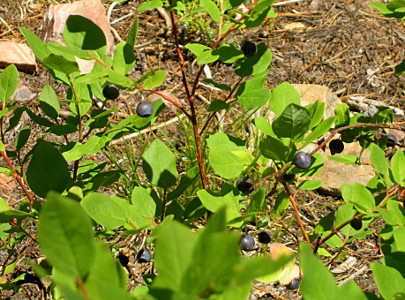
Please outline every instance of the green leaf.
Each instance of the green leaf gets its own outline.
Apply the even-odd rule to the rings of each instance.
[[[35,113],[31,111],[32,110],[28,108],[26,111],[30,117],[32,121],[33,121],[38,124],[42,126],[49,127],[53,126],[54,124],[46,118],[41,117],[39,116]]]
[[[322,186],[323,182],[320,180],[308,180],[299,183],[298,188],[301,190],[313,190],[317,189]]]
[[[335,127],[337,128],[348,125],[350,121],[350,110],[349,106],[345,103],[341,103],[336,107],[334,111],[336,116]]]
[[[405,11],[405,0],[394,0],[387,3],[387,8],[393,11],[396,11],[398,9],[402,9],[398,11]]]
[[[271,52],[268,48],[264,43],[258,43],[257,46],[257,51],[255,55],[248,57],[246,57],[236,64],[234,68],[237,75],[243,77],[251,75],[262,75],[267,71],[272,59],[272,55]]]
[[[325,110],[325,106],[326,106],[324,102],[320,102],[318,99],[315,103],[305,106],[308,110],[311,117],[310,129],[316,130],[313,128],[318,125],[322,120],[324,117]]]
[[[221,132],[218,132],[211,135],[207,138],[207,144],[208,146],[211,150],[220,149],[232,151],[241,150],[246,150],[246,148],[243,141],[238,139],[234,137]]]
[[[225,102],[225,101],[217,99],[214,99],[210,104],[208,108],[208,112],[217,112],[219,111],[228,109],[230,106],[231,105]]]
[[[207,11],[213,20],[218,23],[220,22],[220,11],[217,5],[211,0],[201,0],[201,2],[200,3],[202,8]]]
[[[304,299],[331,300],[350,299],[367,300],[365,295],[353,280],[337,288],[333,275],[326,268],[320,260],[313,254],[309,245],[305,243],[300,243],[300,264],[303,274],[303,278],[301,284],[301,290]]]
[[[370,2],[371,6],[378,10],[386,17],[394,17],[400,19],[401,19],[405,18],[405,13],[401,13],[400,11],[396,10],[394,11],[388,8],[388,4],[372,2]]]
[[[248,109],[253,109],[258,108],[264,104],[270,99],[271,93],[270,89],[264,89],[264,84],[266,79],[266,75],[258,76],[244,82],[240,85],[236,94],[236,98],[239,103],[243,108]]]
[[[319,300],[324,299],[337,299],[333,292],[336,290],[336,286],[335,281],[333,276],[325,267],[316,257],[312,252],[309,245],[305,243],[301,243],[299,253],[300,255],[301,269],[303,273],[303,278],[301,284],[301,289],[304,299],[315,299]]]
[[[201,44],[191,44],[191,43],[184,46],[188,49],[196,56],[197,62],[199,65],[208,64],[216,61],[221,56],[217,54],[215,55],[213,54],[213,50],[210,48]]]
[[[113,258],[110,252],[102,242],[99,241],[95,243],[95,250],[93,254],[95,263],[91,267],[88,277],[86,278],[85,287],[86,291],[95,299],[103,300],[118,299],[128,300],[132,299],[126,289],[125,283],[121,282],[120,276],[120,272],[123,272],[122,267]]]
[[[45,133],[46,134],[52,133],[58,136],[64,136],[73,133],[77,132],[77,126],[72,124],[63,124],[59,125],[54,125],[49,128]]]
[[[284,82],[279,85],[273,89],[271,98],[270,103],[270,107],[273,112],[278,116],[282,114],[286,107],[292,103],[300,105],[300,96],[296,89],[288,82]]]
[[[316,234],[321,234],[325,232],[326,231],[331,231],[334,225],[335,217],[335,212],[333,211],[332,210],[329,214],[320,219],[320,220],[316,226],[314,232]]]
[[[330,160],[336,161],[347,165],[352,165],[357,163],[359,158],[357,157],[359,156],[348,154],[338,154],[340,155],[328,156],[329,161]]]
[[[162,141],[158,140],[154,140],[147,150],[144,152],[143,161],[143,169],[148,179],[152,184],[163,188],[167,188],[173,186],[176,182],[177,177],[178,179],[178,172],[176,166],[176,159],[174,155],[166,145]]]
[[[155,289],[164,287],[173,290],[180,290],[182,282],[187,275],[186,271],[191,264],[193,257],[193,250],[196,244],[197,239],[197,235],[193,234],[188,227],[175,221],[171,221],[161,225],[158,228],[156,245],[156,249],[154,253],[155,262],[159,275],[154,281],[151,288]]]
[[[19,106],[13,111],[13,115],[9,120],[9,125],[6,130],[7,133],[9,131],[16,127],[19,123],[23,112],[27,110],[26,109],[24,106]]]
[[[405,167],[404,169],[405,163],[405,155],[403,150],[398,150],[394,155],[391,160],[391,163],[392,173],[396,182],[400,185],[404,187],[405,185]]]
[[[402,62],[395,67],[395,72],[396,76],[398,76],[404,73],[405,73],[405,60],[402,61]]]
[[[356,183],[352,185],[346,184],[342,184],[341,190],[342,196],[346,203],[352,204],[359,212],[364,213],[370,213],[374,211],[375,207],[375,200],[372,194],[363,184]]]
[[[405,293],[405,280],[399,271],[393,268],[386,266],[384,266],[378,263],[374,263],[370,265],[371,270],[372,268],[373,275],[379,291],[382,296],[386,299],[399,299],[395,296],[401,293]]]
[[[186,173],[181,178],[180,182],[175,190],[171,192],[167,195],[168,200],[172,200],[181,196],[186,189],[192,184],[193,184],[198,177],[199,175],[199,168],[196,164],[195,166],[187,170]]]
[[[317,139],[323,135],[327,132],[328,132],[334,123],[336,119],[336,117],[330,117],[318,124],[312,132],[304,138],[304,142],[306,142],[301,146],[304,147],[313,141]]]
[[[277,137],[270,136],[268,135],[263,138],[260,142],[259,147],[262,155],[268,158],[275,160],[284,161],[287,159],[289,152],[289,148],[290,140],[277,138]]]
[[[29,213],[19,210],[17,210],[11,209],[4,199],[0,197],[0,222],[3,223],[9,223],[12,219],[17,219],[17,221],[21,221],[23,219],[28,217],[32,217]]]
[[[136,38],[138,34],[139,19],[136,19],[133,24],[129,33],[127,37],[126,43],[128,44],[134,49],[136,42]]]
[[[401,226],[396,229],[393,234],[395,242],[396,249],[398,252],[402,252],[405,253],[405,227],[403,226]]]
[[[98,136],[94,135],[88,140],[84,144],[78,143],[70,143],[66,148],[62,149],[64,158],[68,161],[75,161],[81,159],[85,155],[91,155],[101,151],[109,141],[108,137],[104,136]]]
[[[268,135],[275,136],[272,128],[270,124],[268,119],[260,118],[255,118],[253,121],[253,123],[256,127],[258,129],[263,133],[266,135]]]
[[[117,72],[123,75],[126,75],[134,66],[136,62],[136,59],[134,53],[133,46],[124,42],[120,42],[116,47],[114,52],[113,65],[113,69]]]
[[[155,216],[156,210],[156,204],[152,197],[151,198],[150,190],[148,190],[148,189],[138,186],[133,189],[131,196],[131,202],[141,213],[145,218],[152,218]]]
[[[86,195],[80,203],[89,216],[99,224],[109,229],[116,229],[129,223],[130,222],[138,228],[140,229],[152,224],[150,221],[142,215],[138,207],[131,205],[127,200],[116,197],[108,197],[98,193],[91,193]],[[126,227],[130,228],[132,227],[128,226]]]
[[[239,247],[238,246],[239,234],[225,231],[225,209],[221,209],[212,217],[205,230],[201,233],[197,242],[193,250],[193,262],[186,271],[187,275],[182,282],[182,291],[192,295],[200,295],[207,289],[217,293],[224,291],[228,286],[232,278],[232,271],[241,260]]]
[[[262,211],[264,206],[266,202],[265,201],[266,191],[264,188],[260,187],[259,187],[256,192],[252,195],[251,201],[249,203],[246,214],[252,213],[256,214]]]
[[[372,145],[371,143],[371,160],[372,164],[377,171],[385,176],[388,172],[388,162],[385,156],[385,153],[380,147],[373,143]]]
[[[47,42],[46,46],[49,49],[52,54],[65,57],[67,60],[72,61],[76,61],[75,57],[88,60],[92,59],[90,55],[87,53],[88,51],[77,49],[73,49],[56,42]]]
[[[82,16],[78,15],[69,15],[66,21],[65,27],[64,29],[63,38],[68,47],[78,50],[96,50],[106,46],[107,45],[106,38],[102,30],[95,23],[88,19]]]
[[[60,271],[67,275],[84,279],[88,273],[93,263],[94,258],[93,254],[94,250],[94,244],[92,226],[91,220],[76,201],[53,192],[47,195],[47,201],[42,208],[38,230],[39,242],[42,250],[51,264]]]
[[[240,59],[244,57],[243,53],[242,51],[237,49],[235,45],[231,44],[226,44],[222,45],[212,52],[213,55],[219,55],[219,60],[223,62],[228,64],[233,63]]]
[[[214,169],[217,174],[226,179],[231,179],[236,177],[240,175],[244,169],[244,165],[242,160],[236,155],[230,151],[225,149],[212,149],[209,153],[209,161],[211,165]]]
[[[138,12],[142,13],[148,10],[152,10],[158,7],[162,7],[163,5],[162,1],[160,0],[150,0],[152,1],[147,1],[143,3],[137,8]]]
[[[165,79],[167,75],[167,73],[166,71],[158,70],[159,71],[155,71],[152,76],[148,77],[143,83],[143,89],[148,90],[146,89],[151,89],[157,87],[158,87],[163,84]]]
[[[17,151],[21,150],[26,144],[30,136],[31,131],[31,127],[28,125],[21,129],[20,131],[15,142],[16,148]]]
[[[71,61],[62,56],[52,54],[42,60],[43,64],[48,68],[57,71],[61,72],[67,75],[75,72],[79,72],[79,68],[77,63],[75,61]]]
[[[60,112],[60,107],[58,98],[55,92],[50,85],[45,85],[41,92],[39,96],[40,106],[44,113],[49,117],[55,119],[59,116]]]
[[[259,0],[254,6],[247,19],[246,20],[245,24],[246,28],[250,28],[259,26],[265,19],[271,8],[272,4],[274,0]]]
[[[14,64],[8,66],[4,69],[0,75],[0,101],[4,102],[4,103],[9,100],[16,90],[18,86],[19,80],[19,76],[18,71]]]
[[[227,210],[227,217],[226,222],[236,218],[240,216],[239,210],[240,212],[239,197],[234,196],[232,191],[224,196],[216,196],[210,193],[206,190],[201,190],[196,193],[206,209],[214,213],[218,211],[225,206]]]
[[[32,151],[32,158],[27,169],[27,182],[34,193],[41,197],[45,197],[48,192],[51,191],[64,192],[71,182],[68,164],[58,150],[54,148],[52,144],[43,140],[39,140]]]
[[[26,28],[20,27],[20,30],[23,34],[29,46],[32,50],[37,58],[42,61],[44,59],[50,55],[51,53],[47,47],[46,43],[44,42],[37,36],[32,32]]]
[[[293,103],[287,106],[284,110],[282,114],[273,122],[273,129],[275,134],[280,137],[286,137],[291,138],[297,141],[305,135],[308,130],[311,119],[309,113],[305,108]]]

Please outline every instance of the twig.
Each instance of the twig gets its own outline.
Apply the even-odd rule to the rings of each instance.
[[[199,167],[200,173],[201,182],[204,189],[207,187],[207,180],[205,166],[203,156],[203,152],[201,140],[201,136],[199,133],[197,117],[195,108],[194,103],[194,95],[195,91],[193,87],[193,92],[191,94],[188,86],[187,79],[185,71],[185,63],[183,55],[181,50],[179,44],[177,29],[174,10],[170,10],[170,17],[173,27],[172,29],[176,47],[176,50],[182,76],[182,80],[183,84],[189,104],[191,112],[191,116],[190,120],[192,124],[194,136],[196,144],[197,151],[196,156]],[[199,73],[196,77],[195,82],[195,86],[198,84],[199,78],[203,69],[201,65]],[[169,1],[170,5],[172,4],[172,1]]]
[[[288,300],[288,299],[278,295],[264,288],[256,286],[253,286],[253,288],[254,288],[261,291],[269,294],[273,297],[280,300]]]
[[[18,174],[14,169],[14,168],[5,151],[0,151],[1,154],[5,160],[10,170],[14,170],[12,173],[15,178],[19,184],[21,188],[22,188],[24,193],[27,197],[31,205],[34,201],[31,195],[28,191],[20,176]]]
[[[178,122],[182,117],[183,119],[184,115],[179,116],[181,117],[175,117],[168,121],[164,123],[162,123],[158,125],[152,126],[138,132],[126,135],[123,137],[119,139],[112,141],[110,144],[114,145],[126,140],[134,138],[142,134],[150,132],[155,130],[169,125],[173,123]]]
[[[351,275],[347,278],[338,283],[338,286],[340,286],[351,280],[355,279],[356,277],[365,272],[368,268],[368,267],[369,266],[365,265],[362,267],[357,271]]]
[[[294,214],[300,227],[303,234],[304,238],[309,245],[311,245],[311,242],[303,224],[302,220],[300,216],[297,204],[295,200],[296,194],[297,194],[299,190],[297,190],[294,194],[294,196],[291,195],[289,188],[285,182],[280,181],[284,188],[289,198],[294,211]]]
[[[315,64],[317,62],[324,52],[327,44],[326,43],[316,55],[311,62],[298,73],[298,75],[300,75]]]
[[[272,6],[281,6],[289,4],[294,3],[300,2],[300,0],[288,0],[286,1],[274,3],[273,2]]]

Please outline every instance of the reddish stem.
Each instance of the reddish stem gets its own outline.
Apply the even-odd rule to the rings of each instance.
[[[33,201],[34,201],[31,195],[28,191],[20,176],[18,175],[16,171],[13,171],[13,175],[19,184],[21,188],[22,188],[24,193],[27,197],[31,205],[32,205]],[[10,170],[14,170],[14,168],[5,151],[0,151],[1,154],[5,160]]]
[[[294,214],[300,227],[304,237],[307,243],[311,245],[311,242],[308,235],[306,231],[302,220],[299,214],[299,212],[297,204],[295,200],[296,193],[298,192],[298,191],[292,196],[288,187],[286,183],[281,181],[280,181],[284,187],[287,194],[289,198],[294,211]]]

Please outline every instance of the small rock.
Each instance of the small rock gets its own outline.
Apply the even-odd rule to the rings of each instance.
[[[108,53],[111,53],[114,41],[114,38],[111,32],[109,21],[106,16],[105,8],[100,0],[83,0],[68,4],[59,4],[57,5],[51,4],[48,10],[44,16],[44,22],[42,26],[42,31],[40,37],[46,42],[48,41],[63,42],[63,37],[62,39],[65,24],[67,19],[70,15],[80,15],[90,20],[102,29],[106,37]]]
[[[405,140],[405,132],[400,130],[392,129],[390,129],[389,132],[389,134],[391,134],[395,136],[398,142],[399,143],[400,143]]]
[[[333,93],[331,89],[325,86],[312,84],[293,84],[294,88],[297,90],[301,97],[301,105],[305,106],[314,103],[318,101],[322,102],[326,104],[325,111],[325,118],[328,118],[334,116],[334,110],[338,105],[342,103],[340,99]]]
[[[23,102],[27,102],[35,98],[37,94],[31,92],[31,90],[26,86],[20,83],[19,84],[13,96],[14,97],[16,101]]]
[[[14,178],[15,177],[9,176],[4,175],[6,174],[0,173],[0,190],[7,192],[9,192],[14,189],[16,188],[16,182]]]
[[[364,151],[361,156],[362,165],[348,165],[328,159],[331,154],[328,146],[326,147],[325,152],[320,151],[319,153],[324,157],[324,167],[321,173],[309,179],[322,180],[324,184],[318,189],[326,194],[337,196],[341,196],[341,185],[344,183],[350,184],[359,183],[365,185],[369,182],[369,180],[375,176],[374,169],[371,164],[370,153],[367,149]],[[345,143],[345,148],[341,154],[349,154],[358,156],[362,150],[362,148],[358,142],[353,143]]]
[[[15,64],[18,70],[29,72],[34,72],[37,70],[37,66],[34,54],[30,48],[27,44],[20,44],[13,41],[7,40],[0,40],[0,67],[4,68],[11,64]]]
[[[293,23],[286,24],[284,27],[284,29],[294,31],[301,31],[307,28],[308,27],[303,24],[304,23],[298,22],[291,22]]]

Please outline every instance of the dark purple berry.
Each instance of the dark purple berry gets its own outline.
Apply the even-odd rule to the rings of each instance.
[[[253,189],[254,183],[252,179],[248,177],[243,177],[238,180],[236,184],[237,189],[243,193],[249,193],[253,191]]]
[[[129,262],[129,258],[125,255],[121,253],[120,253],[118,257],[118,259],[120,263],[123,267],[126,267],[127,266]]]
[[[258,240],[260,243],[267,244],[271,242],[272,238],[272,237],[269,231],[265,230],[264,230],[258,234]]]
[[[118,98],[119,94],[119,90],[115,85],[111,84],[106,86],[103,88],[103,94],[106,99],[113,100],[117,98]]]
[[[246,251],[250,251],[254,249],[255,243],[254,239],[251,235],[247,234],[244,234],[240,242],[240,247],[241,249]]]
[[[293,279],[290,284],[286,286],[288,289],[293,290],[297,289],[299,286],[299,280],[297,279]]]
[[[360,230],[362,227],[362,220],[357,218],[355,219],[353,219],[350,223],[351,227],[356,230]]]
[[[306,169],[310,167],[311,165],[311,158],[306,152],[300,151],[295,155],[293,162],[295,166],[301,169]]]
[[[147,249],[146,248],[142,248],[138,253],[137,256],[137,260],[142,263],[147,263],[151,261],[152,260],[152,256],[151,252]]]
[[[257,47],[254,43],[249,41],[246,41],[242,44],[241,49],[246,57],[249,57],[255,55],[257,51]]]
[[[395,136],[392,134],[388,134],[387,137],[387,145],[394,146],[396,143],[397,145],[397,140],[396,136]]]
[[[332,155],[343,152],[344,148],[344,146],[343,142],[339,139],[334,139],[336,140],[332,140],[329,144],[330,151]]]
[[[154,110],[152,104],[149,102],[145,100],[139,103],[136,109],[137,114],[141,117],[148,117],[152,115]]]

